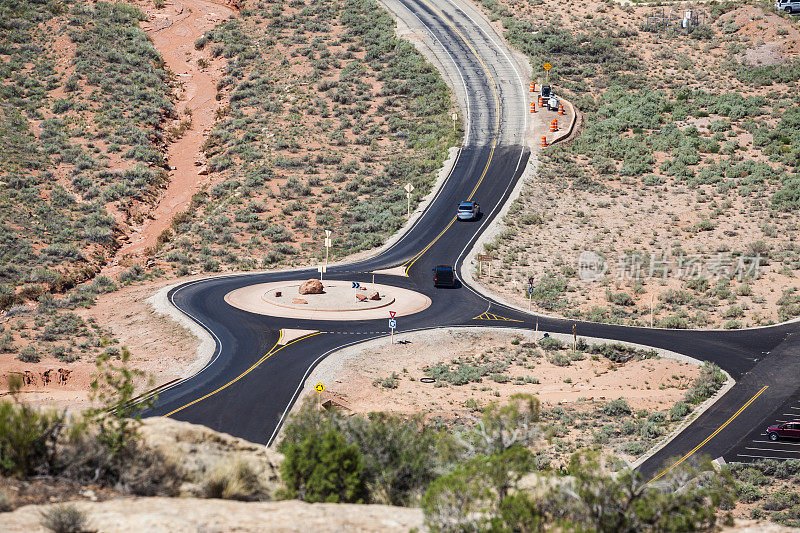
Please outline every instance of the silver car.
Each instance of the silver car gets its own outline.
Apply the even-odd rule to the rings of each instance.
[[[776,9],[784,11],[789,14],[800,12],[800,0],[776,0],[775,5]]]
[[[478,218],[480,214],[480,208],[477,202],[470,201],[466,201],[459,204],[457,212],[457,218],[460,220],[473,220]]]

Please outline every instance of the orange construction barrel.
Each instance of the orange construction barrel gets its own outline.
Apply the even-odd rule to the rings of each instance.
[[[541,139],[541,146],[543,147],[547,147],[547,143],[546,136],[542,136]]]

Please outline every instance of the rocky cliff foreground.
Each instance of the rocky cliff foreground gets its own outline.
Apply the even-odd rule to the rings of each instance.
[[[175,533],[218,532],[260,532],[267,531],[290,532],[317,532],[340,531],[388,533],[393,532],[407,532],[414,527],[421,528],[424,518],[420,509],[373,505],[339,504],[309,504],[295,500],[275,502],[244,502],[190,498],[125,498],[101,502],[78,501],[75,505],[85,513],[88,519],[88,529],[103,533],[112,532],[148,533],[163,532]],[[10,513],[0,514],[0,530],[9,533],[47,531],[40,524],[41,512],[50,507],[30,505]]]

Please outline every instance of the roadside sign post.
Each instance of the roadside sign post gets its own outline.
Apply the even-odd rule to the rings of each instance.
[[[548,62],[546,62],[543,66],[546,72],[546,83],[550,84],[549,83],[549,71],[552,67],[552,65]]]
[[[407,183],[404,188],[406,192],[407,200],[407,218],[410,218],[410,204],[411,194],[414,189],[414,187],[411,183]]]
[[[572,326],[573,340],[573,351],[577,351],[577,338],[576,327],[577,327],[575,323],[574,322]]]
[[[529,302],[529,311],[533,310],[532,309],[532,300],[534,277],[529,277],[529,286],[528,290]],[[537,330],[538,328],[538,318],[537,320]]]
[[[325,238],[324,245],[326,250],[325,261],[325,265],[328,265],[329,250],[332,245],[332,241],[330,237],[331,235],[331,230],[325,230]]]
[[[455,112],[453,112],[452,116],[454,132],[456,132],[456,120],[457,122],[458,114]]]
[[[314,390],[318,393],[322,393],[325,389],[325,386],[320,382],[314,386]]]
[[[354,298],[356,297],[357,291],[360,287],[360,283],[358,282],[351,282],[352,284],[352,288],[354,291]]]
[[[317,269],[320,274],[320,281],[323,281],[323,275],[326,271],[326,265],[319,265],[317,268]]]
[[[539,321],[538,315],[536,319],[536,324],[534,338],[534,342],[538,342]]]
[[[389,311],[390,316],[389,321],[389,325],[391,332],[391,344],[393,344],[393,336],[397,323],[395,318],[396,312],[394,311]]]
[[[478,254],[477,258],[479,263],[479,277],[483,276],[482,275],[482,266],[483,262],[487,262],[489,270],[488,275],[491,276],[491,260],[494,258],[490,255],[486,254]]]

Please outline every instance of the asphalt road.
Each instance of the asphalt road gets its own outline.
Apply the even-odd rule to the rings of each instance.
[[[372,281],[372,271],[405,265],[409,277],[376,274],[376,282],[414,289],[431,297],[432,305],[425,311],[398,319],[398,332],[449,326],[502,326],[510,329],[538,329],[571,334],[574,323],[580,336],[608,338],[659,347],[718,364],[737,380],[737,385],[639,469],[650,477],[680,459],[702,454],[736,460],[758,455],[751,449],[778,457],[797,457],[796,447],[781,444],[781,453],[764,444],[760,432],[775,419],[783,419],[799,405],[798,389],[800,338],[795,324],[740,331],[685,331],[625,327],[539,317],[496,302],[460,282],[453,289],[433,288],[431,270],[437,263],[461,266],[465,255],[508,198],[532,154],[522,145],[528,104],[525,81],[510,62],[507,53],[474,13],[450,0],[387,0],[396,15],[431,34],[441,60],[453,62],[446,67],[457,71],[463,85],[457,92],[462,98],[462,108],[467,110],[465,143],[450,174],[437,196],[412,228],[390,248],[374,258],[328,269],[327,280]],[[262,316],[231,307],[222,299],[229,291],[252,284],[316,277],[316,269],[219,277],[183,284],[168,294],[174,304],[213,335],[217,348],[209,364],[198,375],[163,390],[150,416],[164,415],[200,424],[259,443],[271,443],[286,414],[296,400],[306,377],[321,359],[340,348],[389,334],[387,321],[314,321]],[[469,222],[454,221],[455,205],[469,198],[479,202],[485,214],[480,220]],[[281,328],[309,329],[320,332],[287,344],[278,344]]]

